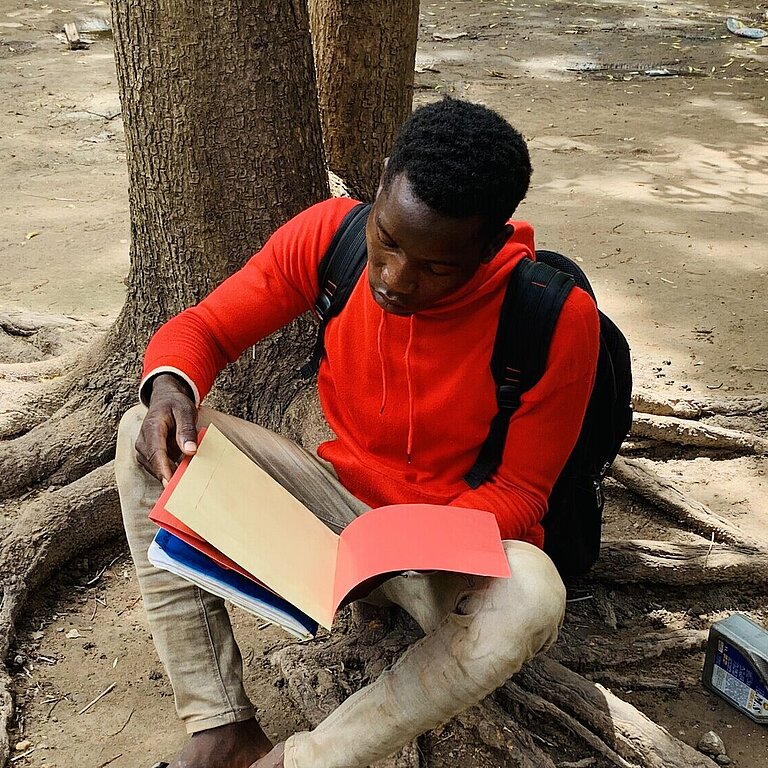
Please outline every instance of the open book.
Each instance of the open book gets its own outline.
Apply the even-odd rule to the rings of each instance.
[[[373,509],[353,521],[338,535],[233,444],[213,425],[202,436],[195,457],[184,460],[149,516],[162,527],[149,551],[150,561],[301,636],[313,635],[318,624],[329,629],[337,609],[354,595],[363,595],[383,577],[409,570],[441,570],[499,577],[509,577],[509,569],[495,517],[489,512],[456,507],[421,504],[394,505]]]

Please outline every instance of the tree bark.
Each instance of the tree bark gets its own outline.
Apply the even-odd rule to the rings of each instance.
[[[767,544],[754,538],[729,521],[716,513],[681,490],[672,479],[662,476],[654,471],[649,464],[635,459],[628,459],[618,456],[610,469],[611,477],[639,496],[646,499],[658,509],[685,525],[689,526],[702,533],[714,535],[738,546],[743,546],[765,554],[768,550]]]
[[[369,202],[374,198],[385,158],[389,152],[398,129],[411,111],[419,6],[417,0],[393,0],[385,3],[363,2],[356,0],[310,0],[310,13],[325,150],[329,169],[345,180],[355,197]]]
[[[734,430],[675,417],[650,414],[634,413],[631,433],[633,437],[648,438],[682,445],[756,454],[768,454],[768,439],[738,430]]]
[[[328,194],[313,71],[311,41],[305,4],[293,0],[182,5],[164,0],[113,3],[117,69],[126,134],[132,233],[128,312],[124,312],[125,332],[141,350],[157,324],[198,300],[246,261],[281,223]],[[298,357],[297,343],[307,330],[301,324],[278,334],[260,347],[255,357],[245,356],[220,379],[218,405],[268,426],[276,426],[291,395],[295,368],[288,348]]]
[[[768,553],[747,546],[703,541],[696,543],[675,543],[647,540],[604,540],[601,546],[600,558],[590,573],[590,578],[613,583],[631,584],[641,582],[677,586],[691,587],[695,585],[737,583],[741,585],[749,585],[757,590],[762,590],[768,582]]]
[[[0,659],[12,640],[15,620],[29,592],[65,557],[71,557],[120,530],[111,467],[104,466],[114,455],[114,433],[120,416],[134,400],[141,356],[150,335],[164,320],[200,299],[260,247],[275,228],[296,213],[328,195],[315,86],[307,5],[293,1],[178,4],[164,0],[119,0],[113,4],[113,26],[118,77],[126,136],[131,222],[131,268],[126,304],[113,326],[70,371],[60,388],[58,409],[47,399],[44,406],[50,417],[0,445],[0,497],[12,497],[37,484],[67,487],[10,507],[0,549],[2,573],[0,608]],[[261,343],[253,357],[245,356],[224,373],[213,402],[231,412],[277,428],[296,391],[293,374],[306,348],[307,318]],[[7,676],[0,668],[0,765],[8,753],[6,725],[12,709]],[[28,325],[11,324],[14,335],[28,333]],[[40,411],[24,417],[31,426]]]

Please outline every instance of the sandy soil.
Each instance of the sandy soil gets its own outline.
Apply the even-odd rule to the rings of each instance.
[[[535,223],[539,245],[566,251],[580,260],[592,279],[601,305],[626,331],[633,347],[638,387],[672,397],[765,394],[768,382],[768,219],[764,214],[768,180],[768,48],[727,34],[724,23],[727,14],[760,21],[766,6],[718,2],[473,2],[423,3],[415,103],[448,93],[487,103],[507,116],[529,139],[535,170],[533,189],[518,215]],[[123,299],[129,236],[126,167],[110,36],[97,33],[88,51],[69,51],[56,35],[69,20],[99,28],[108,14],[105,2],[0,0],[0,149],[3,158],[0,179],[0,305],[105,321],[115,316]],[[174,717],[171,689],[153,652],[129,560],[119,548],[71,565],[29,611],[12,657],[21,708],[14,737],[31,743],[15,765],[141,768],[170,755],[184,737]],[[703,629],[732,610],[742,610],[768,625],[766,597],[748,586],[683,593],[625,588],[612,596],[619,621],[611,628],[590,599],[573,604],[568,624],[585,639],[611,635],[618,645],[659,626]],[[642,671],[677,682],[674,691],[621,691],[625,696],[690,744],[711,727],[721,734],[736,767],[768,765],[768,733],[699,686],[702,654],[696,652]],[[661,470],[681,482],[691,493],[756,536],[768,537],[765,460],[676,452]],[[280,632],[233,612],[247,665],[248,683],[270,733],[281,738],[302,724],[280,693],[280,679],[267,660],[271,649],[287,642]],[[607,523],[609,533],[689,539],[641,504],[616,492]],[[456,765],[459,755],[448,736],[433,764]],[[765,422],[739,419],[738,425],[768,435]],[[673,78],[637,74],[667,68]],[[80,715],[90,701],[114,683],[109,693]],[[587,582],[580,596],[593,594]]]

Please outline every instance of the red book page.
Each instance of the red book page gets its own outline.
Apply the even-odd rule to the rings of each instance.
[[[180,463],[168,484],[158,499],[148,517],[159,526],[194,548],[206,555],[219,565],[223,567],[237,572],[254,582],[262,586],[266,586],[251,574],[195,533],[195,532],[165,509],[166,504],[193,457],[185,456]],[[206,430],[202,428],[198,434],[198,444],[202,440]]]
[[[346,527],[340,537],[334,594],[334,608],[338,608],[348,593],[359,584],[378,575],[413,570],[437,570],[497,577],[509,577],[510,572],[495,516],[487,511],[429,504],[405,504],[382,507],[367,512]]]

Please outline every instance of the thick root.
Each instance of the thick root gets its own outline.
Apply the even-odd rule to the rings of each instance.
[[[768,584],[768,554],[749,547],[710,542],[675,544],[667,542],[646,540],[632,540],[628,541],[606,540],[602,544],[600,558],[590,573],[590,577],[613,583],[649,583],[691,587],[695,585],[733,583],[763,585]]]
[[[564,728],[589,747],[594,752],[620,768],[637,768],[637,764],[627,761],[607,745],[597,736],[575,718],[563,711],[554,704],[533,692],[525,691],[513,681],[507,681],[497,696],[503,701],[507,707],[512,703]]]
[[[4,657],[10,641],[10,630],[27,596],[44,582],[53,570],[77,555],[115,536],[122,530],[118,499],[111,462],[57,491],[45,493],[22,505],[12,529],[6,533],[0,546],[0,568],[2,592],[2,602],[0,610],[0,658]]]
[[[112,465],[108,464],[58,491],[45,494],[23,505],[11,531],[6,533],[0,546],[0,587],[3,591],[0,606],[0,661],[5,659],[13,638],[15,623],[29,595],[47,580],[52,571],[70,559],[114,537],[122,530],[117,493]],[[9,677],[0,664],[0,765],[4,764],[8,751],[7,724],[12,715],[12,703]]]
[[[768,411],[768,398],[736,398],[713,400],[692,399],[690,400],[658,398],[645,393],[635,393],[632,399],[634,410],[638,413],[652,414],[662,416],[671,416],[683,419],[697,419],[711,415],[720,415],[733,416],[752,415]]]
[[[631,675],[623,674],[614,670],[600,670],[589,673],[586,677],[593,682],[599,683],[612,689],[619,689],[637,691],[641,690],[652,691],[679,691],[683,686],[682,681],[669,678],[660,678],[643,675]]]
[[[768,551],[765,543],[753,539],[732,523],[714,512],[705,505],[692,498],[680,489],[669,479],[660,476],[640,461],[618,456],[611,467],[611,476],[630,490],[643,498],[681,523],[692,526],[694,530],[708,537],[713,534],[726,541],[761,552]]]
[[[20,310],[0,310],[0,363],[0,375],[10,374],[12,365],[35,365],[48,359],[67,355],[80,349],[103,331],[106,326],[89,321],[85,321],[70,317],[57,315],[48,315]]]
[[[622,700],[598,684],[592,683],[548,657],[540,656],[527,665],[514,680],[526,692],[543,697],[591,731],[606,745],[631,764],[648,768],[716,768],[716,763],[672,736],[630,704]]]
[[[703,649],[707,640],[707,630],[671,629],[636,636],[630,643],[623,643],[618,649],[615,638],[592,637],[588,645],[581,642],[571,633],[566,625],[561,633],[561,640],[549,653],[550,658],[579,673],[608,668],[621,668],[631,665],[644,664],[664,656],[672,657]]]
[[[61,406],[68,390],[69,380],[63,378],[43,383],[13,382],[0,378],[0,440],[21,435],[44,421]]]
[[[113,457],[117,414],[113,415],[113,409],[98,401],[91,403],[87,403],[80,409],[69,411],[68,405],[60,409],[44,422],[28,432],[12,440],[0,444],[0,498],[7,498],[24,491],[27,487],[43,482],[54,487],[72,482],[109,460]]]
[[[693,422],[689,420],[672,417],[635,413],[631,433],[633,437],[646,438],[683,445],[754,454],[768,454],[768,440],[746,432]]]

